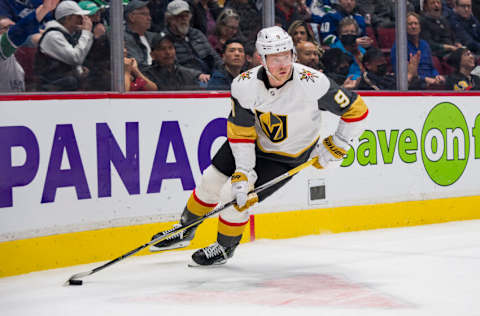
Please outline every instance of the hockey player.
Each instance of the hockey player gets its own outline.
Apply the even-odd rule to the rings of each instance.
[[[351,144],[361,133],[368,110],[363,100],[356,93],[343,89],[320,72],[308,67],[295,63],[295,54],[292,38],[280,27],[275,26],[262,29],[257,36],[256,47],[262,59],[262,65],[241,74],[234,79],[231,86],[232,109],[228,118],[227,127],[228,140],[223,144],[214,157],[211,165],[204,171],[201,181],[189,198],[178,225],[189,224],[214,208],[219,201],[221,188],[227,181],[231,182],[231,196],[236,199],[236,204],[219,214],[217,241],[210,246],[197,250],[192,256],[194,264],[204,266],[222,264],[232,257],[235,249],[238,245],[249,218],[248,208],[272,194],[285,184],[289,178],[257,194],[249,193],[253,187],[261,185],[314,157],[319,157],[315,166],[320,169],[339,165]],[[193,238],[197,227],[192,227],[152,246],[149,250],[154,251],[186,247]],[[322,111],[329,111],[341,117],[335,134],[319,141]],[[161,233],[156,234],[153,238],[159,237]]]

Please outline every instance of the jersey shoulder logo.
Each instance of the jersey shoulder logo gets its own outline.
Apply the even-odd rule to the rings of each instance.
[[[262,129],[265,134],[272,142],[277,143],[281,142],[287,138],[287,116],[283,115],[275,114],[271,112],[264,112],[257,110],[255,110],[256,115]]]
[[[249,71],[246,71],[240,74],[238,78],[238,81],[248,79],[252,78],[251,77],[251,71],[247,70]]]
[[[302,72],[300,72],[300,80],[306,80],[306,82],[309,82],[311,80],[313,82],[315,82],[315,78],[318,78],[318,75],[315,74],[310,71],[306,70],[307,69],[302,69]]]

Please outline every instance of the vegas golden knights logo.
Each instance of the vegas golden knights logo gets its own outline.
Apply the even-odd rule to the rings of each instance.
[[[266,113],[256,110],[255,111],[258,119],[260,123],[261,127],[264,132],[272,142],[277,143],[282,141],[287,138],[287,115],[280,115],[269,112]]]

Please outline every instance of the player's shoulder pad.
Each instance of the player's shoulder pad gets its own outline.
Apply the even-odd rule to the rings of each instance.
[[[258,84],[258,80],[257,76],[259,69],[263,66],[258,66],[248,70],[240,74],[234,78],[231,84],[231,93],[232,97],[236,98],[242,105],[251,104],[254,102],[250,102],[255,96],[255,92],[257,88],[256,88]]]
[[[298,82],[298,86],[305,91],[305,96],[311,96],[315,99],[319,98],[327,92],[330,86],[330,82],[326,76],[322,72],[301,64],[294,63],[294,74],[293,74],[295,82]]]

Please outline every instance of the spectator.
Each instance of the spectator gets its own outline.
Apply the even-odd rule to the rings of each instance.
[[[110,51],[110,45],[109,40],[106,35],[102,35],[97,40],[96,38],[85,60],[84,64],[89,70],[87,78],[83,81],[82,90],[89,91],[111,91],[111,74]]]
[[[350,17],[346,17],[340,21],[338,26],[339,40],[331,45],[332,48],[340,48],[344,52],[351,57],[353,61],[350,67],[349,71],[348,76],[355,80],[360,77],[364,69],[362,62],[363,55],[365,54],[365,49],[361,46],[359,46],[357,41],[359,32],[359,27],[355,19]]]
[[[311,12],[306,9],[304,2],[302,7],[297,5],[297,0],[277,0],[275,7],[275,19],[279,22],[281,27],[285,30],[288,30],[293,21],[300,20],[307,20],[311,17]]]
[[[453,73],[448,76],[446,82],[446,89],[451,90],[459,91],[480,90],[480,77],[476,76],[471,73],[475,66],[475,58],[472,53],[472,52],[465,48],[459,48],[449,56],[448,63],[455,69]]]
[[[261,56],[259,55],[257,50],[254,44],[250,43],[246,45],[245,50],[246,63],[245,64],[244,69],[247,70],[255,67],[261,65],[262,59],[261,61]]]
[[[381,27],[382,28],[395,28],[395,24],[396,0],[375,0],[375,8],[374,13],[372,17],[372,26],[375,28]],[[407,12],[411,12],[415,11],[415,7],[412,3],[412,1],[406,1],[407,8]]]
[[[362,76],[358,86],[358,90],[396,90],[396,76],[392,73],[388,73],[388,64],[383,53],[380,49],[372,47],[366,51],[363,60],[365,71]],[[424,81],[418,78],[417,73],[419,54],[415,57],[411,58],[408,69],[408,76],[409,88],[415,90],[419,90],[424,88]]]
[[[321,61],[324,66],[324,73],[338,84],[348,89],[354,89],[358,85],[359,79],[355,80],[348,76],[349,69],[352,62],[352,58],[348,55],[338,48],[333,48],[326,50],[321,59]]]
[[[216,21],[222,10],[219,6],[216,0],[194,0],[191,7],[192,11],[192,26],[197,29],[201,31],[206,36],[212,35],[215,31],[216,25]]]
[[[358,13],[355,12],[356,8],[356,0],[339,0],[339,3],[335,10],[331,11],[322,17],[321,24],[321,30],[320,34],[322,43],[331,46],[334,42],[338,41],[337,36],[340,34],[338,29],[340,21],[347,17],[349,17],[355,20],[358,26],[358,33],[355,35],[359,36],[356,43],[364,47],[368,47],[372,44],[372,40],[366,34],[366,23],[364,17]]]
[[[297,54],[297,62],[304,65],[318,70],[321,69],[319,57],[319,47],[314,43],[310,41],[301,41],[295,46]]]
[[[20,92],[25,91],[25,86],[24,71],[16,59],[14,54],[17,48],[24,43],[31,34],[37,33],[41,22],[49,12],[55,9],[59,0],[44,0],[44,3],[37,7],[37,9],[18,21],[16,24],[7,17],[0,18],[0,74],[0,92]]]
[[[153,65],[146,70],[146,76],[154,82],[158,90],[162,91],[169,90],[195,90],[200,87],[199,82],[205,83],[210,79],[210,75],[206,74],[202,74],[199,70],[191,69],[187,68],[176,63],[176,50],[171,36],[163,32],[162,32],[154,38],[152,48],[153,46],[152,57],[154,61]]]
[[[130,91],[157,91],[158,89],[157,85],[153,82],[139,70],[138,64],[136,60],[132,57],[133,58],[128,58],[125,50],[124,57],[124,65],[125,91],[129,92]]]
[[[97,39],[106,33],[106,29],[105,27],[101,22],[101,12],[100,8],[95,2],[89,1],[80,1],[78,4],[82,9],[90,12],[88,15],[92,22],[92,27],[95,40],[96,39]]]
[[[55,20],[50,21],[46,24],[46,28],[40,40],[34,66],[35,80],[37,91],[74,91],[80,88],[82,81],[88,73],[88,69],[82,66],[87,55],[93,43],[92,23],[90,19],[84,16],[90,12],[81,9],[76,2],[68,0],[60,2],[55,11]]]
[[[424,0],[423,9],[424,14],[421,17],[421,32],[420,37],[427,41],[432,50],[432,54],[440,58],[442,58],[449,53],[455,50],[459,47],[461,47],[461,43],[455,43],[453,31],[452,33],[450,25],[447,19],[442,16],[442,5],[441,0]]]
[[[295,20],[297,21],[292,22],[288,30],[288,34],[292,37],[294,44],[295,45],[296,45],[301,41],[308,41],[312,42],[317,45],[319,45],[319,43],[317,42],[313,33],[305,21],[299,20]]]
[[[224,9],[220,14],[217,19],[216,23],[215,34],[209,35],[208,39],[212,47],[221,55],[224,50],[224,46],[227,41],[235,37],[239,37],[240,40],[244,37],[239,33],[239,29],[240,17],[234,10],[230,9]]]
[[[156,33],[147,31],[151,26],[151,19],[150,12],[147,1],[135,0],[131,0],[126,7],[124,11],[124,14],[126,22],[126,29],[124,35],[128,56],[135,58],[141,68],[146,68],[152,64],[152,59],[150,55],[151,49],[151,42]]]
[[[209,43],[207,37],[200,31],[190,26],[190,21],[192,16],[187,2],[180,0],[174,0],[168,4],[166,15],[167,23],[167,27],[165,31],[174,41],[177,59],[179,64],[188,68],[195,69],[203,73],[211,74],[214,70],[222,66],[222,60]]]
[[[451,18],[450,23],[454,32],[456,36],[457,41],[469,49],[469,50],[478,55],[480,54],[480,23],[478,19],[472,15],[472,0],[457,0],[456,3],[455,10],[454,8],[455,14]]]
[[[255,41],[257,34],[260,29],[262,25],[262,15],[260,11],[256,7],[254,2],[249,0],[230,0],[225,3],[225,8],[229,8],[234,10],[240,17],[240,31],[249,43],[250,41],[254,42]]]
[[[438,73],[433,64],[431,51],[430,47],[426,41],[420,38],[421,27],[420,24],[420,19],[419,15],[413,12],[409,12],[407,15],[407,36],[408,40],[407,44],[408,56],[409,60],[418,53],[420,54],[420,59],[418,65],[418,75],[422,81],[424,81],[428,88],[434,88],[443,85],[445,82],[445,78]],[[391,62],[395,72],[396,67],[396,43],[394,43],[391,50]]]
[[[243,42],[235,39],[230,39],[225,43],[223,52],[222,57],[224,63],[223,68],[215,71],[212,75],[207,87],[210,90],[230,90],[230,86],[234,78],[240,74],[243,67],[245,63],[245,54]]]

